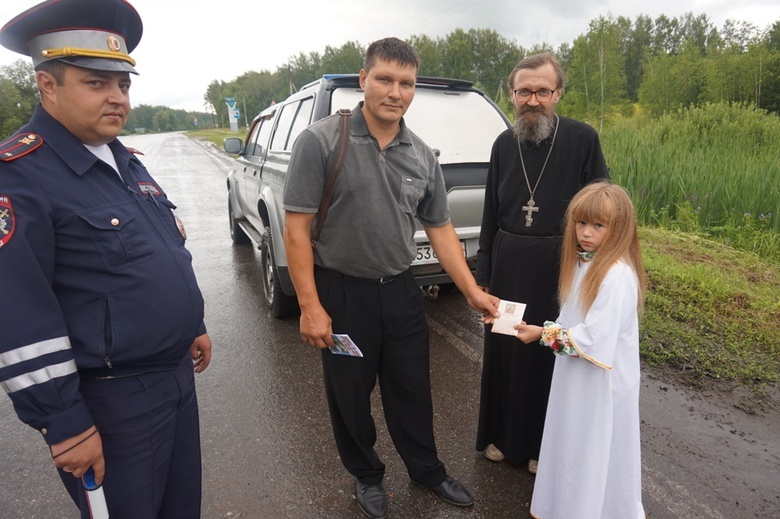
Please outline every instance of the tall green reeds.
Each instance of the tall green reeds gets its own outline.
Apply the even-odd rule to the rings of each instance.
[[[635,118],[618,121],[602,133],[603,147],[613,181],[625,187],[632,195],[641,224],[678,228],[690,232],[700,232],[760,254],[780,256],[780,117],[742,105],[711,104],[672,113],[657,119]]]

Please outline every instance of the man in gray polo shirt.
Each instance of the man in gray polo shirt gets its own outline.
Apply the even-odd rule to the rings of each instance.
[[[412,480],[427,487],[448,503],[469,507],[474,501],[468,490],[448,475],[436,452],[430,385],[428,330],[419,290],[409,267],[416,254],[415,217],[420,220],[441,263],[473,308],[485,315],[497,315],[497,299],[480,290],[468,268],[450,218],[443,176],[433,151],[406,127],[402,118],[414,96],[419,57],[412,47],[397,38],[387,38],[370,44],[360,76],[364,99],[352,113],[348,153],[315,249],[311,246],[311,227],[319,207],[328,170],[338,144],[340,116],[325,118],[301,133],[293,148],[284,196],[286,214],[285,241],[288,264],[301,307],[300,334],[306,343],[321,348],[326,392],[337,446],[344,466],[356,479],[356,502],[367,517],[381,518],[387,515],[387,499],[381,483],[386,469],[374,449],[376,431],[370,408],[370,396],[378,376],[388,430]],[[333,334],[348,334],[363,352],[363,358],[332,354]]]

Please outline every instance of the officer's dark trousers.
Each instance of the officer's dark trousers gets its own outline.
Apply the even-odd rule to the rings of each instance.
[[[187,354],[176,370],[118,378],[81,381],[81,391],[100,433],[106,462],[106,470],[103,487],[111,519],[149,519],[156,518],[187,519],[200,517],[201,491],[201,459],[198,412],[192,362]],[[82,511],[82,519],[90,518],[81,481],[60,470],[60,475],[72,497]]]
[[[420,292],[410,270],[385,283],[351,278],[317,267],[314,272],[320,300],[331,318],[333,333],[350,335],[365,357],[354,357],[333,354],[326,348],[322,353],[325,387],[338,451],[346,469],[363,483],[374,484],[382,481],[386,469],[375,451],[376,429],[372,416],[370,396],[378,377],[387,427],[396,448],[403,461],[412,480],[428,486],[438,486],[446,477],[445,468],[438,458],[434,439],[429,364],[429,334]]]

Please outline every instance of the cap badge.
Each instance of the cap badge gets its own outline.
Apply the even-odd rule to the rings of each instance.
[[[117,52],[121,51],[121,44],[119,40],[116,36],[110,35],[107,39],[108,48],[112,51]]]

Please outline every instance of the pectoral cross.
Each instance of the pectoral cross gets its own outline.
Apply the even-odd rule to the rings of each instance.
[[[533,222],[533,218],[532,214],[539,211],[539,207],[536,207],[533,197],[531,197],[525,206],[522,206],[522,210],[526,212],[525,221],[526,221],[525,226],[530,227]]]

